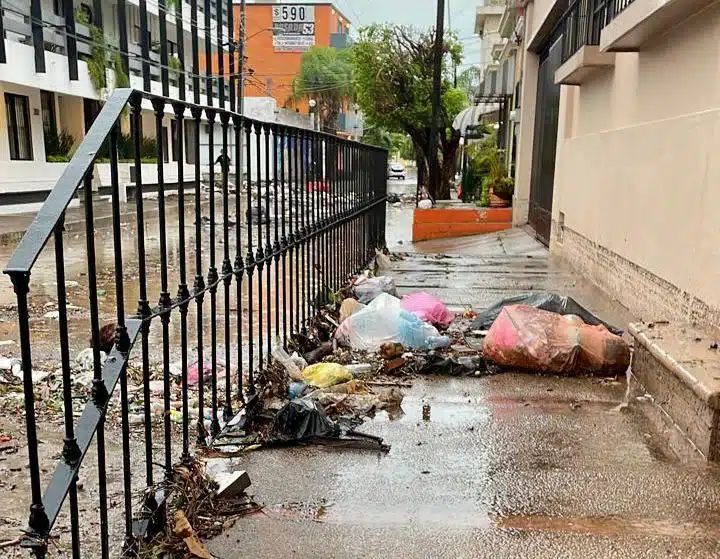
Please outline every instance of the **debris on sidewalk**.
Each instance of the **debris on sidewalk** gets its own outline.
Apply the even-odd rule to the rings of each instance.
[[[276,415],[271,431],[271,438],[282,441],[299,441],[316,437],[327,437],[339,435],[338,427],[326,417],[323,407],[317,402],[309,398],[299,398],[286,403]]]
[[[630,348],[622,338],[613,334],[603,325],[592,326],[584,323],[581,318],[575,315],[564,316],[525,305],[515,305],[503,308],[498,317],[494,322],[485,340],[483,351],[485,358],[500,366],[520,368],[527,370],[560,374],[604,374],[613,375],[622,374],[630,364]]]
[[[492,325],[504,307],[515,305],[523,305],[562,315],[572,315],[579,316],[585,324],[594,326],[602,325],[615,335],[621,336],[624,332],[601,320],[579,304],[572,298],[554,293],[530,292],[530,293],[504,299],[477,316],[471,326],[471,330],[489,330]]]
[[[212,477],[202,459],[191,459],[174,467],[173,474],[165,483],[165,494],[170,496],[165,507],[166,529],[141,545],[138,556],[143,557],[181,557],[212,558],[203,544],[203,540],[215,536],[233,525],[238,518],[257,511],[261,508],[245,491],[234,491],[227,489],[221,493],[219,484]],[[236,484],[247,485],[250,479],[245,476],[238,476]],[[219,471],[223,465],[217,463],[214,468]]]
[[[351,316],[360,310],[367,306],[352,298],[346,298],[342,303],[340,308],[339,315],[340,323],[344,322],[347,318]]]
[[[309,385],[319,388],[327,388],[331,386],[347,382],[352,380],[352,376],[345,366],[335,363],[329,363],[325,362],[308,366],[302,373],[302,379]]]
[[[454,314],[450,312],[444,303],[436,297],[424,292],[419,292],[407,295],[402,298],[402,307],[407,311],[416,315],[422,320],[438,327],[447,328],[452,323],[455,318]]]
[[[365,304],[372,302],[378,295],[385,293],[397,297],[397,290],[394,282],[391,277],[384,276],[372,277],[365,273],[355,280],[353,286],[353,290],[359,302]]]
[[[207,550],[203,544],[196,535],[183,510],[177,510],[174,515],[174,531],[175,535],[183,539],[191,556],[201,559],[213,559],[211,554]]]

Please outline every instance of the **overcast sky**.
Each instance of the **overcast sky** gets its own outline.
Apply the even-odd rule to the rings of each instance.
[[[350,19],[355,29],[374,22],[386,22],[411,25],[419,27],[426,27],[434,26],[436,19],[437,0],[333,0],[339,9]],[[445,0],[446,8],[446,28],[450,26],[463,41],[465,48],[465,57],[464,64],[479,63],[480,42],[478,37],[473,35],[476,6],[482,4],[482,0]]]

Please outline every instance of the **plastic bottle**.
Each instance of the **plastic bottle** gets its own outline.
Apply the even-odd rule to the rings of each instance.
[[[302,396],[308,385],[304,382],[298,381],[290,383],[288,390],[289,396],[294,399]]]
[[[295,380],[298,380],[302,378],[301,371],[295,362],[289,356],[280,343],[276,343],[276,344],[272,351],[272,355],[274,359],[281,363],[290,377]]]
[[[366,363],[362,363],[360,364],[352,364],[346,365],[346,369],[355,377],[373,372],[374,366],[370,364]]]

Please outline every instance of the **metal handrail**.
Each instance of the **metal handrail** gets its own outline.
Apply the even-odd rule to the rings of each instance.
[[[109,557],[105,464],[104,420],[110,398],[119,382],[121,395],[126,548],[131,549],[138,535],[132,518],[127,373],[130,351],[142,340],[146,478],[147,487],[154,487],[149,377],[149,326],[158,317],[163,327],[164,428],[165,475],[172,475],[172,450],[170,445],[169,322],[172,311],[180,311],[183,366],[183,459],[189,455],[189,432],[187,364],[188,348],[187,316],[191,301],[197,304],[197,363],[203,363],[203,300],[209,294],[212,361],[211,439],[219,435],[217,379],[217,292],[224,291],[225,308],[229,310],[230,286],[235,280],[239,302],[243,285],[248,289],[248,383],[243,391],[242,310],[237,304],[237,391],[231,387],[229,311],[225,313],[225,404],[220,411],[226,420],[232,417],[231,396],[255,395],[253,352],[257,351],[259,368],[270,360],[272,333],[286,344],[290,335],[304,331],[317,310],[316,291],[321,286],[340,288],[348,275],[357,272],[384,242],[387,151],[325,133],[251,119],[223,108],[203,106],[131,89],[118,89],[111,95],[11,257],[4,272],[9,275],[16,290],[32,502],[24,546],[44,558],[50,532],[69,494],[73,557],[79,557],[77,474],[94,437],[98,448],[101,557]],[[54,240],[65,432],[63,453],[46,491],[42,495],[35,411],[29,304],[30,274],[51,236]],[[158,203],[161,282],[159,303],[153,310],[148,298],[141,168],[137,169],[136,187],[138,280],[140,285],[137,314],[125,317],[118,167],[119,119],[129,105],[135,164],[140,167],[143,99],[153,105],[158,176]],[[93,355],[92,395],[76,425],[73,416],[63,239],[65,211],[82,184],[84,194],[91,336]],[[184,233],[179,236],[179,279],[177,297],[170,296],[167,268],[167,234],[162,133],[166,107],[171,107],[177,120],[178,230],[185,231],[183,134],[185,113],[189,110],[195,125],[195,279],[189,290]],[[105,364],[100,363],[100,317],[98,300],[92,186],[93,166],[105,143],[109,145],[116,305],[117,315],[114,342]],[[215,219],[214,124],[220,121],[223,151],[228,154],[228,132],[235,133],[236,215],[240,217],[243,158],[248,168],[246,241],[242,243],[239,218],[235,228],[236,250],[234,264],[229,254],[229,164],[224,165],[217,178],[222,182],[223,219]],[[210,241],[208,279],[203,275],[199,129],[203,113],[209,122]],[[198,444],[207,444],[204,420],[203,372],[199,379]],[[224,259],[216,264],[216,224],[222,226]],[[274,243],[269,223],[271,189],[275,213]],[[253,304],[259,311],[255,345]],[[271,294],[275,299],[275,326],[271,324]],[[252,158],[251,139],[254,132],[256,152]],[[280,292],[284,312],[280,321]],[[248,250],[244,259],[241,251],[243,243]],[[252,209],[259,210],[255,224]],[[260,155],[263,138],[265,159]],[[262,221],[263,202],[267,221]]]
[[[90,129],[25,233],[20,243],[12,255],[4,271],[7,275],[28,274],[45,246],[85,177],[92,168],[98,153],[133,94],[133,89],[121,88],[113,92],[93,123]]]

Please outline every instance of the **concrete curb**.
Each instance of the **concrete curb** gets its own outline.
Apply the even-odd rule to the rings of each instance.
[[[720,393],[706,386],[702,381],[698,380],[692,372],[687,369],[675,359],[666,352],[656,343],[647,337],[644,331],[644,325],[634,323],[629,324],[629,331],[636,341],[644,347],[659,361],[681,381],[691,389],[693,393],[710,407],[715,410],[720,409]]]

